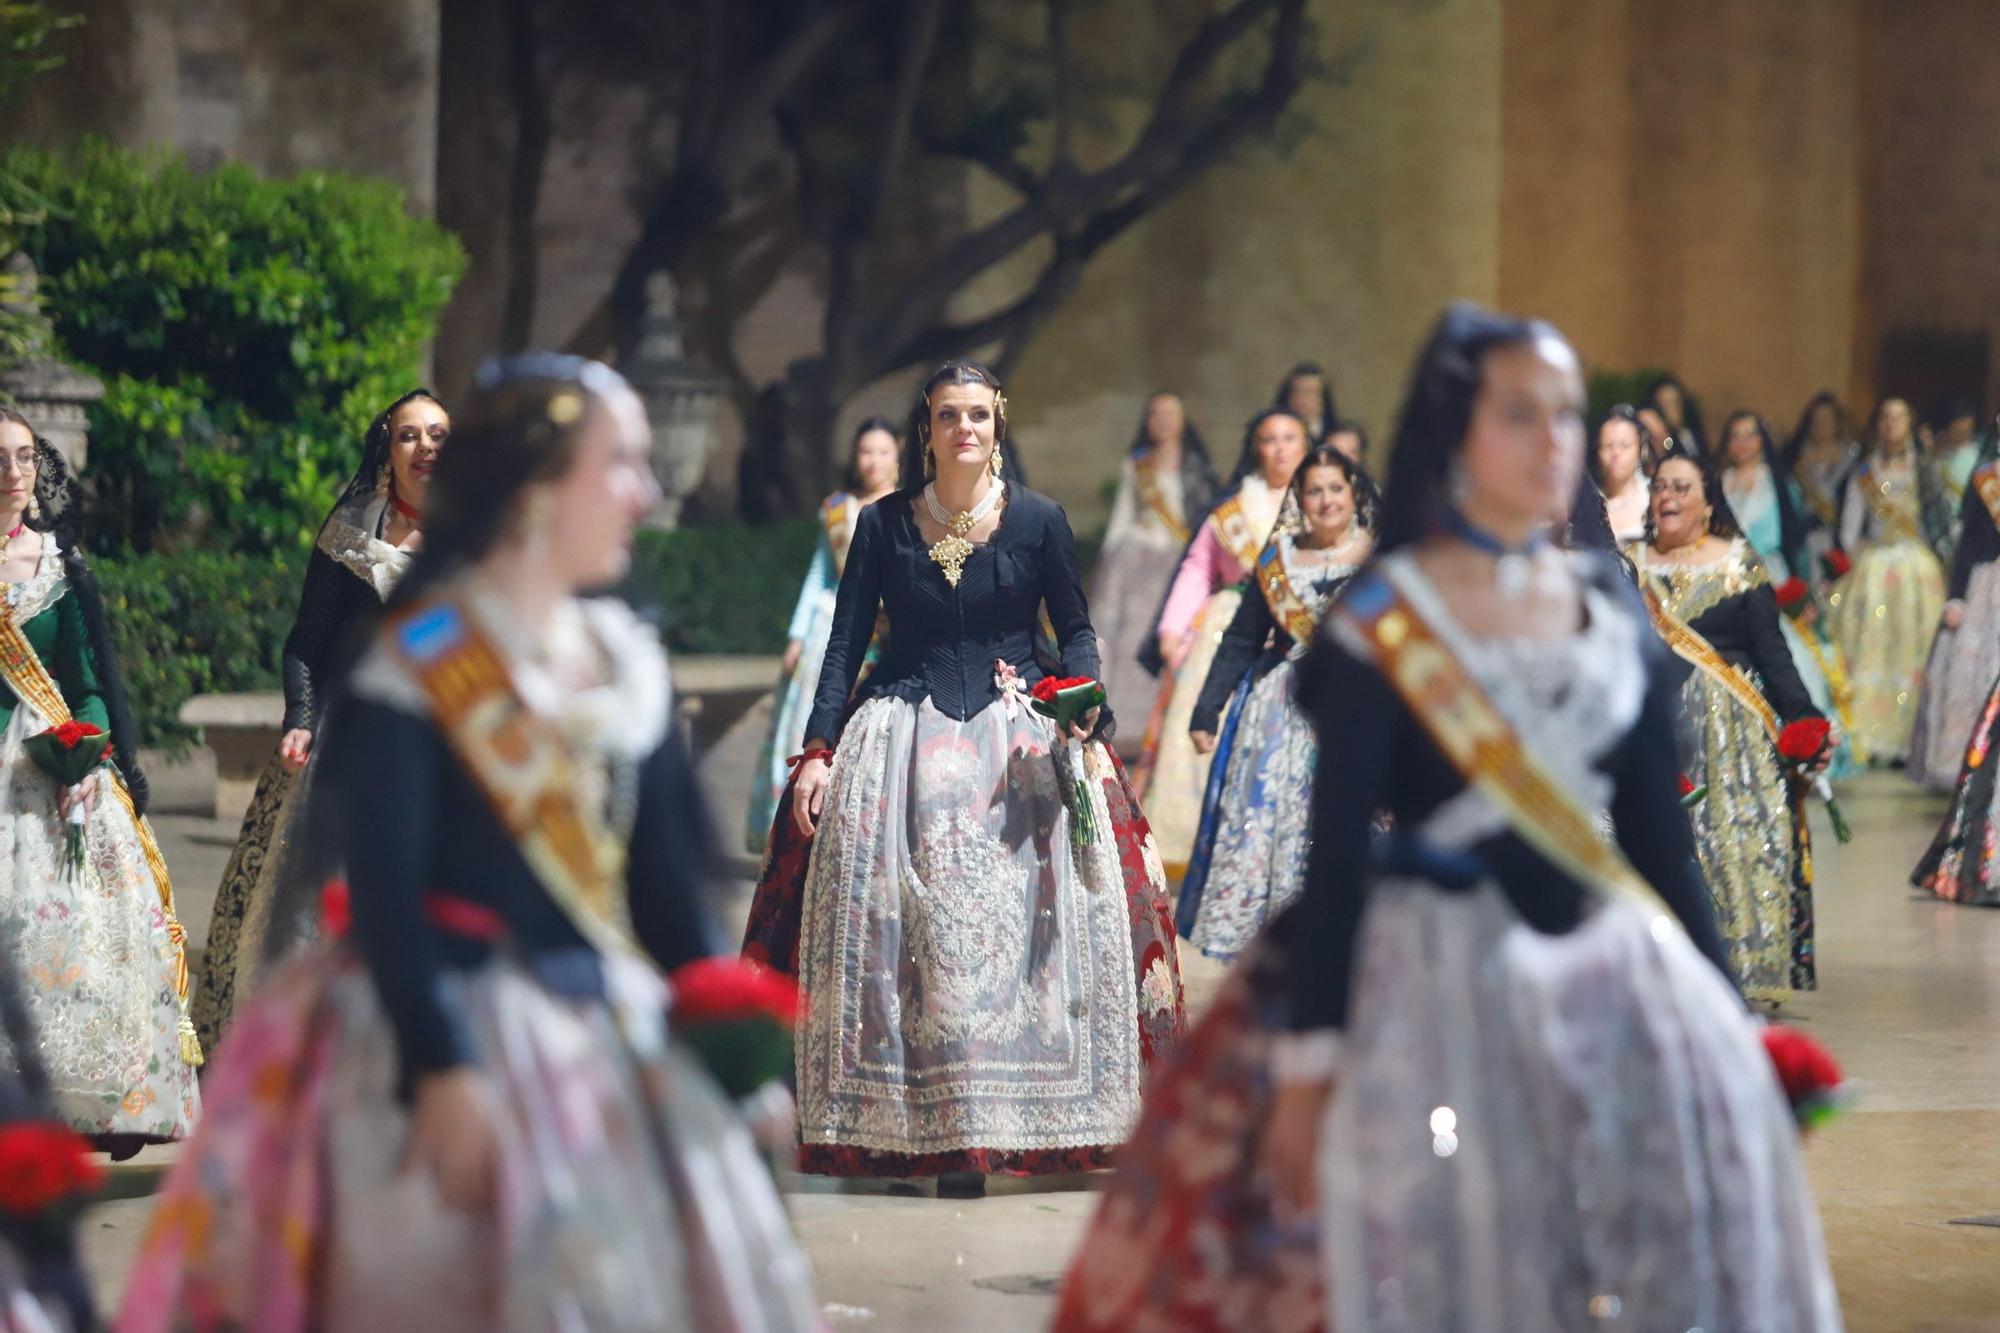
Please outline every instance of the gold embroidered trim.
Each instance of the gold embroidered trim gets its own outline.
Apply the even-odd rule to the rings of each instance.
[[[1185,544],[1191,535],[1184,517],[1174,512],[1168,504],[1152,464],[1146,460],[1135,460],[1133,465],[1135,484],[1139,498],[1162,524],[1176,542]]]

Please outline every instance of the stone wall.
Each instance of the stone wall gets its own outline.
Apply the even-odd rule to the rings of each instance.
[[[87,22],[59,37],[69,62],[31,83],[19,125],[22,136],[58,143],[87,132],[129,144],[163,144],[184,150],[198,166],[239,159],[274,175],[327,167],[387,177],[408,190],[413,209],[430,212],[437,174],[439,0],[94,0],[82,6]]]

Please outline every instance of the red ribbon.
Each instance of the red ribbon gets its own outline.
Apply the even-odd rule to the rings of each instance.
[[[401,497],[392,493],[390,498],[397,512],[410,521],[421,526],[423,518],[423,511],[406,503]]]
[[[789,757],[786,762],[787,771],[796,769],[804,764],[817,759],[823,759],[830,763],[834,757],[835,751],[830,748],[814,748]]]
[[[483,943],[494,943],[507,933],[505,919],[492,909],[462,897],[440,892],[432,892],[425,895],[423,902],[424,916],[434,926],[448,933]]]

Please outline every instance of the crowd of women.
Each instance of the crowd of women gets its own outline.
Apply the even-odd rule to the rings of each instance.
[[[798,600],[746,833],[763,860],[740,953],[798,985],[788,1118],[694,1057],[681,979],[723,950],[705,910],[719,861],[653,629],[604,589],[625,574],[633,530],[656,497],[644,411],[615,371],[543,354],[489,365],[460,418],[421,388],[386,405],[318,539],[284,656],[285,734],[251,806],[193,979],[63,461],[19,414],[0,410],[0,838],[9,1062],[0,1119],[57,1123],[113,1156],[183,1139],[119,1316],[120,1329],[819,1327],[820,1315],[764,1154],[818,1175],[935,1178],[940,1195],[978,1196],[988,1176],[1116,1169],[1063,1287],[1059,1328],[1563,1328],[1622,1313],[1641,1327],[1833,1330],[1840,1320],[1766,1016],[1815,979],[1810,802],[1869,763],[1954,793],[1916,882],[1952,900],[2000,904],[1990,750],[2000,733],[2000,463],[1969,408],[1925,426],[1892,397],[1855,433],[1833,395],[1816,396],[1786,437],[1745,409],[1707,436],[1694,398],[1672,377],[1589,423],[1577,353],[1548,325],[1455,305],[1420,351],[1379,485],[1322,369],[1293,368],[1221,477],[1179,397],[1153,396],[1123,461],[1090,597],[1067,514],[1026,485],[1000,380],[979,364],[950,362],[921,383],[906,422],[863,421]],[[13,1223],[0,1228],[0,1294],[61,1328],[90,1318],[66,1243]],[[1188,1023],[1179,940],[1232,965],[1215,1003]]]

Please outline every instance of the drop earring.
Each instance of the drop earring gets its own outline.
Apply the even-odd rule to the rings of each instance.
[[[996,480],[1001,479],[1003,472],[1003,463],[1000,447],[997,440],[989,456],[989,466],[992,477]]]
[[[26,514],[29,519],[39,521],[41,517],[41,508],[38,497],[31,489],[30,498],[26,510]]]

